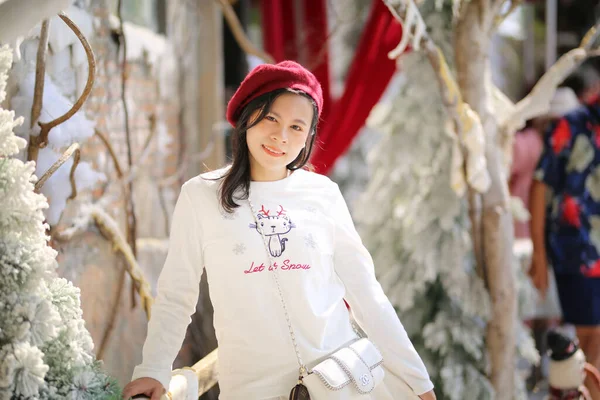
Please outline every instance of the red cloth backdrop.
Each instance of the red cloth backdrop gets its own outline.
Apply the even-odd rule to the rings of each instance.
[[[305,41],[304,46],[306,60],[298,60],[299,53],[293,0],[270,0],[261,2],[262,23],[264,47],[278,62],[287,59],[293,59],[310,68],[322,85],[325,103],[319,128],[318,141],[314,149],[311,161],[317,172],[327,174],[336,161],[348,148],[365,121],[373,107],[379,100],[395,71],[395,62],[386,56],[400,41],[402,34],[402,27],[392,16],[383,1],[375,0],[348,73],[343,96],[333,104],[331,99],[327,45],[327,37],[326,0],[303,0],[303,27]]]

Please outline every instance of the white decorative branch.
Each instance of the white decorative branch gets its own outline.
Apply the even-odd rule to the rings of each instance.
[[[397,58],[405,51],[410,41],[414,50],[423,49],[428,57],[438,79],[443,103],[453,123],[454,138],[457,142],[453,154],[451,180],[451,186],[456,193],[461,196],[465,194],[468,186],[481,194],[489,189],[490,180],[487,170],[485,154],[485,137],[482,124],[477,114],[463,101],[459,88],[441,51],[427,34],[426,25],[415,3],[411,0],[403,2],[388,0],[383,0],[392,14],[403,26],[403,36],[398,46],[387,55],[391,58]]]
[[[429,39],[427,36],[427,27],[420,13],[416,4],[412,1],[410,1],[405,5],[400,2],[385,1],[385,2],[393,16],[402,23],[403,28],[401,42],[388,55],[389,58],[394,59],[398,58],[406,50],[410,40],[412,38],[411,44],[413,50],[417,51],[420,50],[421,43]],[[395,7],[404,8],[403,12],[405,15],[403,19]]]
[[[558,85],[583,61],[589,56],[595,52],[594,44],[600,32],[599,28],[600,24],[589,30],[579,46],[560,57],[558,61],[547,71],[537,83],[529,94],[515,105],[514,111],[505,119],[500,123],[500,132],[503,134],[510,134],[523,127],[526,121],[537,116],[545,114],[549,111],[550,102]]]

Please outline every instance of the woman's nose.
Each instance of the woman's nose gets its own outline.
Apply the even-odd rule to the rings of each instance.
[[[278,131],[277,131],[272,134],[272,138],[274,141],[284,143],[284,144],[287,143],[288,139],[288,135],[286,129],[282,129]]]

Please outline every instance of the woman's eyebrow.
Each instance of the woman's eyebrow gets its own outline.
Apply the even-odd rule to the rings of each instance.
[[[293,122],[301,123],[302,124],[306,126],[307,126],[307,124],[304,120],[300,119],[295,119]],[[274,111],[269,111],[273,114],[278,118],[282,119],[281,115]]]

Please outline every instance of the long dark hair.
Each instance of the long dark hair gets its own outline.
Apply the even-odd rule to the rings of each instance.
[[[306,145],[295,159],[286,168],[292,171],[305,167],[310,158],[315,140],[318,120],[318,111],[316,103],[309,95],[302,91],[291,89],[278,89],[257,97],[251,101],[242,109],[231,137],[232,151],[232,164],[228,171],[220,178],[219,200],[222,207],[226,212],[231,213],[240,205],[235,201],[248,199],[251,178],[250,171],[250,156],[246,138],[246,131],[255,126],[267,116],[276,98],[285,93],[297,94],[309,99],[313,107],[313,116]],[[259,110],[258,116],[251,121],[252,115]]]

